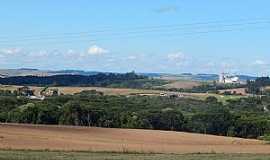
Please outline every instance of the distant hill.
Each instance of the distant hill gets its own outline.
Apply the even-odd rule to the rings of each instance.
[[[8,77],[25,76],[45,76],[62,75],[83,75],[87,76],[91,75],[95,75],[102,72],[91,71],[73,70],[62,70],[56,71],[44,70],[32,69],[26,68],[23,68],[19,69],[0,69],[0,73],[1,77]]]
[[[67,75],[65,74],[78,75],[83,75],[87,76],[91,75],[95,75],[99,73],[102,73],[100,72],[94,71],[90,71],[76,70],[61,70],[59,71],[48,71],[48,74],[59,75],[59,74],[63,74]]]
[[[156,73],[144,73],[146,74],[141,74],[154,78],[158,78],[172,80],[183,80],[200,81],[210,81],[219,80],[219,75],[217,74],[204,74],[206,73],[198,74],[186,73],[178,74],[174,74]],[[246,75],[235,75],[239,77],[240,81],[255,80],[257,77]]]
[[[5,85],[18,85],[22,86],[23,85],[44,86],[91,86],[104,87],[112,85],[119,85],[125,83],[132,82],[135,80],[139,80],[146,79],[146,77],[138,75],[137,75],[133,72],[129,73],[123,74],[117,74],[111,73],[109,74],[99,73],[95,75],[91,75],[87,76],[83,75],[69,75],[67,74],[63,75],[41,76],[19,76],[0,78],[0,84]]]
[[[0,75],[2,75],[2,77],[7,77],[22,76],[47,76],[48,74],[48,72],[47,71],[43,71],[35,69],[32,69],[23,68],[19,69],[0,69]]]
[[[29,68],[21,68],[19,69],[0,69],[0,77],[5,77],[26,76],[43,76],[64,75],[82,75],[86,76],[95,75],[99,73],[103,73],[108,74],[109,72],[88,71],[80,70],[58,70],[54,71],[48,70],[41,70]],[[204,73],[198,74],[186,73],[178,74],[158,73],[138,73],[138,75],[141,75],[153,78],[171,79],[182,80],[203,81],[212,81],[220,79],[218,74],[210,74]],[[257,78],[256,77],[245,75],[238,75],[241,81],[251,80],[255,80]]]

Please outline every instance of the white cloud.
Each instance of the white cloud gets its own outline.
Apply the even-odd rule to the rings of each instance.
[[[23,50],[19,48],[7,48],[3,49],[0,49],[0,54],[13,55],[14,55],[19,53]]]
[[[254,60],[256,61],[252,64],[257,65],[265,65],[267,63],[265,61],[261,60]]]
[[[101,55],[107,53],[109,53],[109,50],[102,48],[96,45],[94,45],[89,48],[87,53],[89,54],[87,55]]]
[[[169,64],[172,65],[179,67],[187,66],[189,65],[191,61],[190,61],[191,59],[186,57],[186,55],[181,52],[177,52],[169,54],[168,53],[167,57]]]
[[[167,55],[167,58],[171,61],[182,61],[186,59],[185,55],[181,52],[176,52],[178,53],[172,53]]]
[[[41,50],[37,51],[30,51],[27,55],[27,57],[40,58],[47,56],[49,56],[50,53],[48,51],[44,50]]]

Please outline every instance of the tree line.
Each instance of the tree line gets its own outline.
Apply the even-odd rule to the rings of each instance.
[[[84,75],[64,75],[42,76],[20,76],[12,77],[0,78],[0,84],[5,85],[19,85],[30,86],[28,85],[37,86],[97,86],[104,87],[112,85],[115,85],[128,82],[129,81],[145,79],[147,79],[147,77],[135,74],[134,72],[130,72],[130,73],[121,74],[113,73],[99,73],[95,75],[86,76]]]
[[[268,94],[270,93],[266,90],[264,90],[264,87],[269,86],[270,86],[270,78],[268,77],[262,77],[258,78],[256,80],[252,81],[251,80],[247,81],[247,91],[248,93],[258,95]]]
[[[133,96],[128,97],[124,96],[107,96],[95,91],[84,91],[75,95],[65,95],[54,97],[50,97],[42,101],[32,100],[22,97],[18,97],[5,92],[0,92],[0,122],[20,123],[66,125],[105,127],[122,128],[152,129],[157,130],[183,131],[199,133],[248,138],[257,138],[268,135],[270,131],[269,111],[270,109],[270,97],[265,97],[259,99],[255,97],[230,100],[225,104],[221,103],[214,97],[209,97],[205,100],[201,100],[185,98],[153,97]]]

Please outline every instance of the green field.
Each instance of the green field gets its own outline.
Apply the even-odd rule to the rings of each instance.
[[[244,154],[188,154],[184,155],[166,154],[135,154],[113,153],[99,153],[77,152],[57,152],[37,151],[0,151],[0,160],[270,160],[270,155],[266,155]]]

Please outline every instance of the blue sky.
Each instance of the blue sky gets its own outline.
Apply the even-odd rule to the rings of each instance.
[[[140,72],[156,72],[179,73],[187,72],[198,73],[213,73],[226,72],[257,75],[270,74],[270,49],[269,45],[270,39],[270,0],[225,0],[221,1],[211,0],[198,1],[192,0],[109,0],[78,0],[74,1],[60,0],[48,0],[44,1],[30,0],[7,0],[0,3],[0,68],[16,68],[61,69],[76,69],[121,72],[134,71]]]

